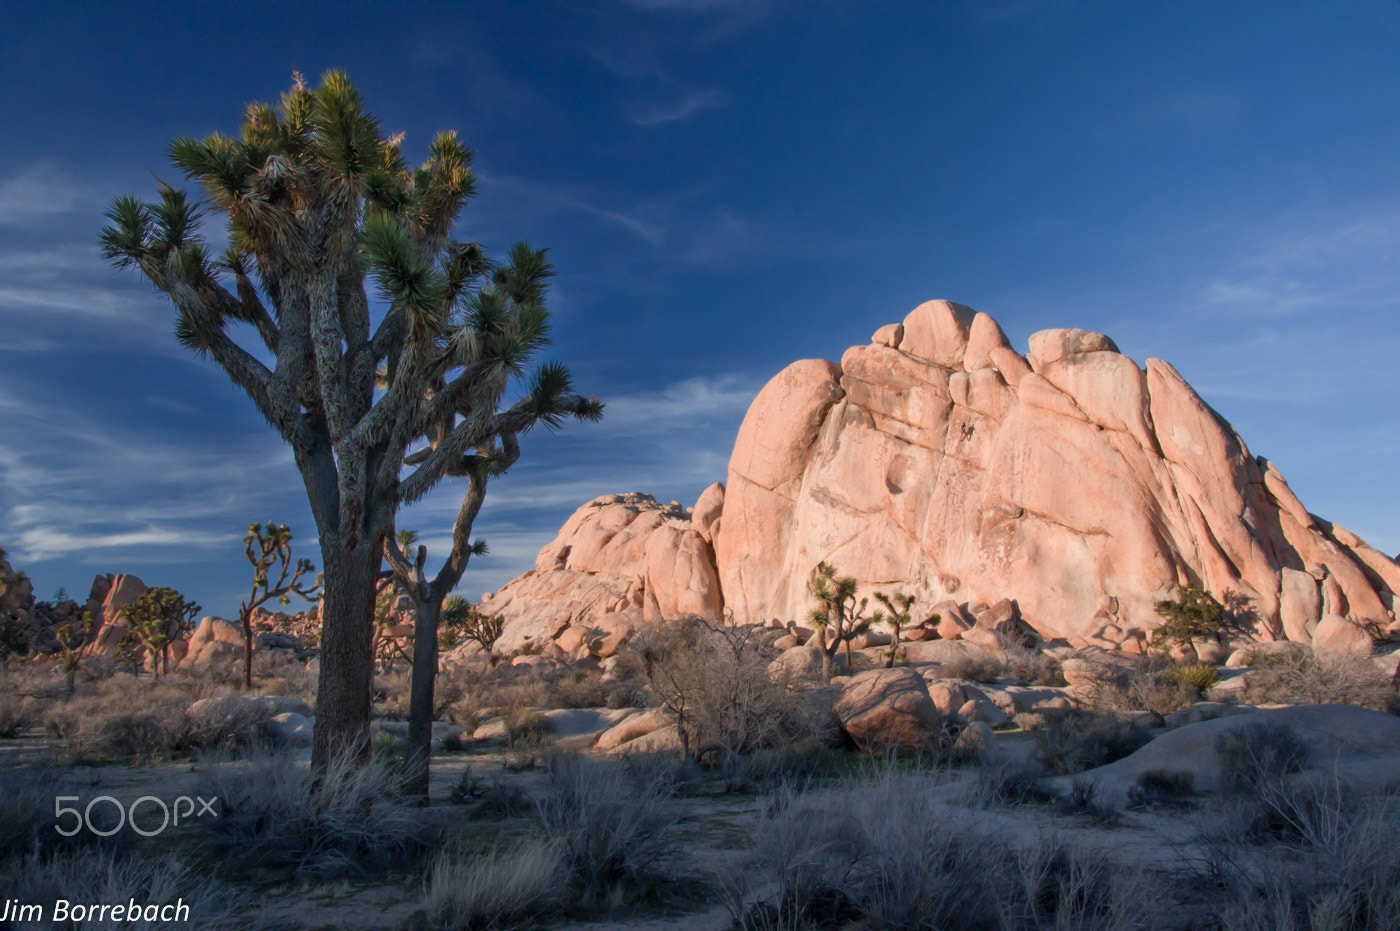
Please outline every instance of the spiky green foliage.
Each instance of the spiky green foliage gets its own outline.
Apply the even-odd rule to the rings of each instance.
[[[121,196],[112,203],[99,242],[113,265],[139,269],[175,306],[175,334],[184,345],[218,363],[295,452],[317,525],[327,581],[320,698],[330,712],[318,720],[315,759],[321,768],[339,745],[368,746],[370,638],[369,593],[399,505],[419,499],[445,477],[490,473],[517,436],[538,425],[557,426],[564,418],[597,419],[602,403],[575,393],[565,370],[551,363],[535,369],[550,332],[545,289],[553,272],[545,251],[517,243],[498,264],[476,243],[456,238],[454,228],[475,187],[471,150],[451,131],[434,136],[422,163],[413,168],[403,153],[403,136],[386,134],[345,74],[331,71],[314,88],[299,77],[276,105],[249,104],[238,134],[171,140],[170,161],[203,195],[202,213],[225,225],[229,249],[213,256],[200,233],[201,207],[186,191],[162,184],[156,202]],[[250,325],[262,346],[256,354],[233,339],[238,323]],[[517,380],[524,393],[512,403],[506,397]],[[464,562],[468,546],[453,554]]]
[[[443,606],[442,625],[455,631],[461,640],[478,644],[482,651],[484,664],[489,665],[494,645],[503,633],[504,619],[502,615],[485,613],[479,606],[469,604],[459,596],[450,596]]]
[[[1154,645],[1165,648],[1176,645],[1188,651],[1193,657],[1197,656],[1193,641],[1200,638],[1216,636],[1224,630],[1224,608],[1218,600],[1201,586],[1189,585],[1180,587],[1176,599],[1158,601],[1155,605],[1156,613],[1163,618],[1163,623],[1153,632],[1152,639]]]
[[[824,671],[829,677],[831,659],[844,643],[846,647],[848,669],[851,661],[850,642],[854,637],[867,631],[875,619],[864,615],[869,599],[857,600],[859,584],[855,578],[838,576],[836,567],[823,561],[814,570],[809,580],[809,593],[819,603],[808,615],[808,620],[817,631],[823,653]]]
[[[168,646],[191,628],[194,617],[199,613],[200,605],[186,600],[178,591],[170,587],[162,586],[150,589],[120,611],[121,615],[130,635],[145,648],[151,661],[153,674],[157,676],[168,666]]]
[[[887,668],[892,668],[897,658],[902,631],[911,623],[912,608],[916,600],[915,596],[902,593],[889,596],[882,592],[876,592],[874,598],[886,609],[872,616],[872,622],[876,624],[882,623],[891,628],[892,640],[886,663]]]
[[[281,606],[289,605],[292,595],[308,601],[318,598],[323,579],[320,575],[307,579],[316,569],[310,560],[300,559],[293,564],[291,554],[292,533],[287,525],[269,521],[264,525],[251,523],[244,538],[245,557],[255,570],[250,595],[240,605],[239,615],[244,637],[244,688],[251,688],[253,637],[251,618],[253,610],[274,599]]]

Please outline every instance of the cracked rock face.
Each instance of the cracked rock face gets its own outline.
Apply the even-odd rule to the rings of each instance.
[[[1036,332],[1027,358],[1016,353],[995,321],[960,304],[932,300],[876,333],[871,345],[849,348],[839,363],[797,361],[772,379],[752,404],[736,441],[714,544],[724,602],[738,619],[801,618],[810,606],[804,585],[814,565],[825,559],[861,581],[862,588],[912,591],[922,606],[1015,600],[1023,617],[1045,637],[1079,638],[1105,646],[1129,643],[1159,624],[1153,602],[1198,579],[1220,598],[1231,592],[1255,610],[1261,633],[1305,640],[1332,613],[1379,631],[1392,623],[1400,566],[1348,532],[1308,514],[1274,466],[1251,455],[1239,435],[1164,361],[1152,359],[1141,369],[1102,334],[1070,329]]]
[[[488,608],[507,614],[506,651],[528,637],[562,640],[567,655],[640,622],[687,612],[748,622],[801,620],[811,607],[806,580],[821,560],[860,580],[863,593],[903,591],[917,596],[918,615],[948,604],[977,609],[1010,598],[1022,619],[1043,636],[1135,651],[1159,621],[1153,605],[1183,584],[1201,582],[1218,597],[1254,612],[1256,636],[1310,643],[1320,627],[1326,638],[1358,641],[1393,627],[1400,566],[1346,530],[1309,514],[1273,465],[1250,454],[1242,438],[1165,362],[1151,358],[1141,369],[1105,335],[1071,328],[1034,333],[1027,357],[1017,353],[993,318],[956,303],[931,300],[834,361],[802,360],[780,371],[755,398],[737,435],[725,484],[707,488],[691,513],[638,494],[602,497],[579,509],[540,556],[535,570],[507,585]]]

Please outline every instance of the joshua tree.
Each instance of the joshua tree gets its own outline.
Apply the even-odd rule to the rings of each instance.
[[[892,641],[886,664],[887,669],[893,667],[897,656],[902,630],[910,624],[912,607],[915,602],[915,596],[898,593],[891,597],[877,591],[874,596],[889,614],[878,612],[872,620],[886,624],[892,631]]]
[[[60,667],[64,673],[66,693],[69,698],[74,694],[76,673],[79,667],[80,651],[93,627],[93,620],[90,612],[83,611],[79,620],[80,631],[75,633],[72,624],[63,624],[55,632],[60,654]]]
[[[293,568],[290,546],[292,535],[287,525],[268,521],[265,526],[252,523],[244,540],[246,558],[254,568],[254,577],[249,597],[240,605],[239,616],[244,638],[244,662],[243,683],[245,689],[251,689],[253,640],[251,615],[254,609],[275,598],[281,606],[289,605],[292,594],[309,601],[318,597],[322,579],[318,574],[311,585],[301,580],[315,571],[314,565],[307,559],[298,560]],[[273,570],[277,572],[276,581],[271,581]]]
[[[130,634],[144,646],[151,661],[153,674],[157,677],[168,670],[168,658],[169,644],[191,627],[192,621],[199,611],[199,605],[185,600],[181,594],[173,588],[163,586],[150,589],[120,611]]]
[[[517,433],[563,409],[593,411],[592,402],[573,395],[566,371],[556,364],[540,368],[518,402],[502,410],[501,399],[547,341],[549,319],[538,291],[549,270],[544,253],[518,243],[504,266],[496,267],[478,246],[450,234],[475,185],[469,149],[451,131],[436,135],[421,166],[411,169],[401,151],[402,135],[385,135],[344,73],[328,72],[314,89],[299,77],[277,106],[249,104],[238,137],[176,138],[168,148],[175,167],[202,187],[210,209],[226,223],[229,248],[216,257],[197,233],[199,211],[187,193],[162,183],[154,204],[123,196],[112,203],[101,239],[104,254],[118,267],[134,267],[172,301],[179,341],[218,363],[295,453],[319,533],[325,582],[313,768],[322,773],[335,752],[368,759],[376,577],[398,507],[417,500],[503,433]],[[249,324],[261,344],[261,357],[234,341],[230,324]],[[405,454],[424,437],[434,441],[404,475]],[[368,279],[376,283],[381,303],[371,304]]]
[[[1217,635],[1224,629],[1223,616],[1225,607],[1201,586],[1189,585],[1180,588],[1176,599],[1159,601],[1155,605],[1156,613],[1165,620],[1153,633],[1152,640],[1155,645],[1166,647],[1177,645],[1188,651],[1198,663],[1199,656],[1193,641],[1198,638]]]
[[[483,653],[483,669],[489,668],[493,647],[503,632],[504,616],[486,614],[460,596],[453,595],[444,600],[440,617],[440,626],[451,633],[454,642],[465,641],[478,643]]]
[[[837,577],[837,570],[830,563],[820,562],[809,579],[809,591],[819,605],[808,614],[808,620],[818,632],[818,641],[823,657],[823,676],[829,681],[831,674],[831,661],[844,642],[846,646],[847,669],[852,668],[850,642],[856,636],[868,629],[874,619],[863,616],[869,600],[864,598],[857,604],[858,581],[852,577]]]

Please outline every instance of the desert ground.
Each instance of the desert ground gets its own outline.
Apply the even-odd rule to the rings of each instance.
[[[914,641],[891,667],[881,646],[839,655],[827,685],[818,648],[775,649],[786,628],[719,628],[677,620],[624,648],[606,671],[503,662],[450,665],[441,673],[429,806],[408,805],[394,790],[407,676],[391,667],[376,678],[374,762],[363,771],[347,765],[313,790],[303,726],[315,694],[307,668],[264,651],[254,694],[240,693],[234,664],[138,675],[95,660],[79,665],[69,695],[65,676],[37,664],[7,666],[0,701],[5,883],[21,901],[185,898],[203,927],[332,928],[1387,928],[1400,907],[1400,868],[1393,841],[1400,818],[1400,722],[1391,671],[1398,657],[1260,650],[1218,666],[1159,657],[1058,660],[1010,642],[998,651],[955,642]],[[75,838],[56,836],[53,798],[218,797],[218,818],[208,814],[162,831],[156,805],[105,839],[117,815],[103,802]],[[665,709],[666,681],[683,681],[690,703],[682,716]],[[683,754],[677,724],[706,745]]]

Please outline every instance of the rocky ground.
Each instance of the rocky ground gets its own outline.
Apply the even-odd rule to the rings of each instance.
[[[626,645],[609,668],[553,669],[537,663],[453,666],[441,675],[430,808],[406,807],[393,787],[408,677],[392,668],[377,679],[374,775],[348,780],[335,797],[311,806],[306,773],[315,702],[307,669],[259,660],[258,695],[237,694],[233,666],[194,666],[156,681],[90,664],[67,695],[63,678],[34,663],[5,670],[0,769],[6,895],[23,899],[82,873],[87,894],[99,897],[135,887],[202,890],[207,927],[336,928],[558,927],[562,928],[905,927],[909,915],[949,927],[1283,927],[1272,908],[1293,909],[1301,928],[1375,928],[1379,909],[1400,905],[1400,854],[1373,838],[1400,825],[1400,716],[1387,672],[1394,656],[1335,656],[1277,649],[1233,657],[1231,667],[1083,652],[1063,662],[1040,650],[918,640],[892,669],[879,646],[839,655],[829,685],[815,644],[774,647],[786,630],[658,626],[671,639]],[[52,836],[54,794],[90,799],[219,795],[224,817],[142,838],[126,829],[104,848]],[[679,716],[665,682],[688,680],[692,705]],[[948,899],[947,889],[986,886],[989,895]],[[656,660],[650,675],[634,659],[643,648]],[[682,732],[699,760],[682,760]],[[1324,922],[1321,902],[1346,914]],[[709,706],[741,713],[706,717]]]

